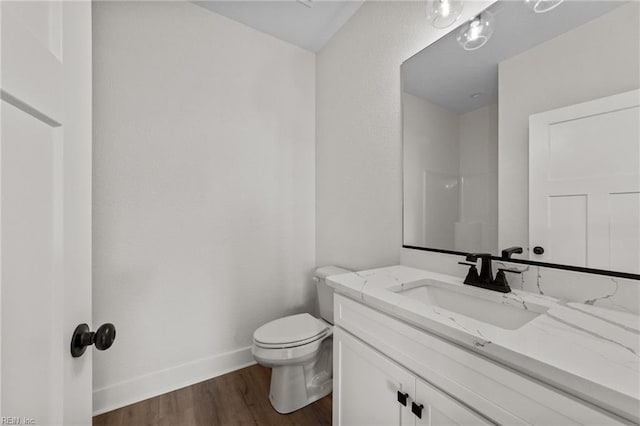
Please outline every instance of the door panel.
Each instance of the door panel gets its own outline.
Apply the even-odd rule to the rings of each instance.
[[[62,48],[61,44],[62,40],[62,10],[60,1],[7,1],[3,9],[7,13],[11,13],[11,19],[21,27],[29,31],[35,38],[38,45],[45,49],[47,49],[59,59],[61,59]]]
[[[623,193],[621,194],[610,194],[609,201],[610,244],[611,264],[612,269],[625,271],[632,270],[640,261],[638,257],[640,253],[640,223],[637,219],[640,215],[640,193]]]
[[[358,425],[367,426],[380,425],[388,426],[413,424],[413,416],[410,411],[411,397],[414,393],[414,378],[410,373],[336,326],[334,337],[334,382],[338,387],[334,389],[334,424],[347,426]],[[406,408],[397,401],[397,391],[407,392],[409,396]]]
[[[61,238],[60,228],[61,210],[59,180],[53,178],[61,166],[54,129],[11,105],[2,102],[1,190],[2,194],[2,282],[11,284],[2,287],[2,379],[3,413],[49,420],[57,424],[62,423],[61,411],[62,403],[60,390],[63,386],[61,372],[62,352],[58,350],[62,311],[60,307],[61,266],[60,262]]]
[[[615,175],[638,174],[638,106],[614,111],[590,111],[590,115],[582,117],[572,117],[568,120],[549,124],[549,180],[564,180],[585,179]]]
[[[45,425],[85,425],[91,423],[91,351],[82,358],[72,359],[70,352],[70,341],[75,325],[91,321],[91,3],[83,0],[74,2],[50,1],[22,2],[0,1],[0,325],[0,416],[26,419]]]
[[[571,195],[569,196],[557,196],[549,197],[548,202],[548,233],[554,237],[549,238],[546,250],[555,262],[564,264],[577,265],[586,265],[587,261],[587,198],[583,195]]]
[[[62,19],[62,6],[53,7],[57,2],[37,2],[3,1],[1,7],[1,51],[2,57],[1,88],[4,101],[18,102],[22,109],[36,112],[49,120],[49,124],[60,126],[64,112],[63,83],[65,69],[63,63],[56,54],[54,47],[60,44],[56,39],[59,31],[53,29]]]
[[[640,209],[637,202],[640,191],[640,90],[620,94],[533,115],[529,120],[530,129],[529,148],[530,160],[529,247],[541,246],[545,249],[543,254],[530,256],[534,260],[634,273],[640,273]]]

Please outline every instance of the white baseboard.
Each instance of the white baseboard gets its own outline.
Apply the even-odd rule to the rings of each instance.
[[[241,349],[198,360],[138,377],[93,391],[93,416],[106,412],[187,386],[225,374],[229,372],[255,364],[251,351],[251,346]]]

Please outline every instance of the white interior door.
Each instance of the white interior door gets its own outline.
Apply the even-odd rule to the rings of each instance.
[[[0,6],[0,115],[0,329],[0,414],[23,424],[91,424],[91,351],[80,358],[72,358],[70,352],[71,336],[77,324],[91,322],[91,8],[90,2],[39,1],[1,1]]]
[[[531,259],[558,263],[634,273],[640,273],[640,89],[620,94],[537,114],[530,116],[530,162],[529,239]],[[543,247],[545,253],[538,255],[532,254],[535,246]]]

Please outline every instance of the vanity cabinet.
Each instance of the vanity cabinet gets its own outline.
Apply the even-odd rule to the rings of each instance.
[[[346,332],[336,327],[334,331],[334,407],[339,409],[333,409],[334,425],[399,425],[408,426],[414,424],[412,412],[398,402],[398,393],[409,395],[413,395],[415,390],[415,379],[413,375]],[[408,397],[406,403],[410,409],[411,401]]]
[[[423,412],[421,417],[416,417],[416,426],[422,426],[466,425],[493,425],[493,423],[482,417],[453,398],[416,377],[415,392],[415,399],[418,405],[424,405]]]
[[[612,425],[631,423],[578,397],[543,383],[520,372],[388,315],[383,312],[337,293],[334,298],[335,325],[334,332],[334,369],[333,424],[338,426],[365,425],[470,425],[493,424],[524,425]],[[413,404],[423,405],[421,418],[412,413]],[[403,394],[407,395],[406,406],[401,402]]]
[[[334,336],[334,377],[338,378],[334,393],[334,425],[379,425],[390,426],[394,425],[411,426],[446,425],[487,425],[491,423],[449,396],[435,388],[342,329],[336,328]]]

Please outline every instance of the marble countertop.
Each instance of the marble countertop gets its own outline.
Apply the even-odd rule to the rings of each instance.
[[[572,303],[546,296],[517,290],[505,294],[464,285],[460,278],[399,265],[389,267],[332,276],[327,281],[336,291],[427,331],[457,343],[609,410],[634,422],[640,422],[640,317],[634,314],[606,309],[586,304]],[[396,293],[426,284],[447,288],[451,286],[477,297],[539,313],[537,317],[516,329],[507,329]]]

